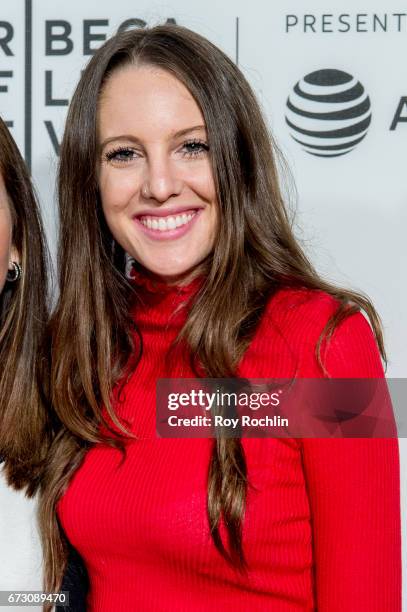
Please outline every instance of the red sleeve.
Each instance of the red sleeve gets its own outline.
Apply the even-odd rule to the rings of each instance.
[[[304,470],[312,517],[316,605],[319,612],[401,612],[401,533],[399,451],[397,438],[333,439],[302,439],[301,444]],[[372,330],[361,313],[349,317],[335,331],[327,353],[327,368],[332,377],[382,377],[384,372]]]

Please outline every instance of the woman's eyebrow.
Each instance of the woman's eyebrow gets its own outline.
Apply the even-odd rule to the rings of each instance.
[[[205,131],[206,129],[205,125],[197,125],[195,126],[186,128],[178,131],[174,134],[171,137],[176,138],[187,134],[191,132],[201,130]]]
[[[113,141],[123,140],[130,141],[136,143],[140,143],[139,139],[133,135],[129,134],[124,134],[116,136],[110,137],[106,139],[98,146],[102,149],[108,144]],[[171,139],[180,137],[199,130],[205,131],[206,129],[205,125],[197,125],[190,127],[184,128],[170,135]]]

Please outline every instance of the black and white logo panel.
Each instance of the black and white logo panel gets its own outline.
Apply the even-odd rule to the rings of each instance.
[[[335,69],[323,69],[308,74],[295,85],[287,100],[286,122],[290,129],[290,136],[308,153],[321,157],[337,157],[350,152],[365,138],[372,118],[370,99],[361,83],[353,76],[345,72]]]

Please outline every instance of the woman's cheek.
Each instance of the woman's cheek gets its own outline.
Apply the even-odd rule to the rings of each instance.
[[[212,174],[209,166],[208,165],[201,168],[200,172],[196,172],[193,178],[193,181],[190,180],[190,185],[193,190],[205,200],[213,202],[216,198],[216,191],[214,182]]]
[[[105,177],[102,176],[100,182],[100,189],[103,206],[105,210],[110,209],[118,211],[126,207],[133,199],[137,191],[137,186],[133,178],[129,176],[121,176],[117,174],[111,174]]]

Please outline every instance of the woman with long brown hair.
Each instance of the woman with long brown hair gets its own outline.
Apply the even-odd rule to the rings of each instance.
[[[6,485],[25,492],[31,498],[37,489],[50,435],[43,392],[48,363],[44,350],[43,336],[47,319],[47,284],[44,237],[36,199],[29,175],[23,159],[4,122],[0,118],[0,448],[1,468],[0,505],[2,568],[1,588],[39,588],[40,577],[37,571],[38,585],[35,577],[29,575],[37,561],[39,546],[33,535],[32,506]],[[6,539],[11,544],[9,549],[6,545]]]
[[[52,403],[61,426],[53,444],[42,485],[40,518],[45,552],[46,590],[60,589],[70,545],[81,555],[89,576],[88,610],[235,610],[399,611],[400,607],[400,532],[398,440],[394,439],[199,438],[161,439],[156,436],[155,385],[159,378],[292,378],[383,378],[380,354],[385,357],[379,318],[367,297],[337,287],[319,277],[295,239],[279,188],[275,158],[276,150],[249,84],[230,59],[206,39],[180,26],[167,25],[118,33],[97,51],[84,71],[71,103],[60,153],[59,184],[60,228],[59,265],[60,295],[52,320]],[[126,253],[135,261],[126,274]]]

